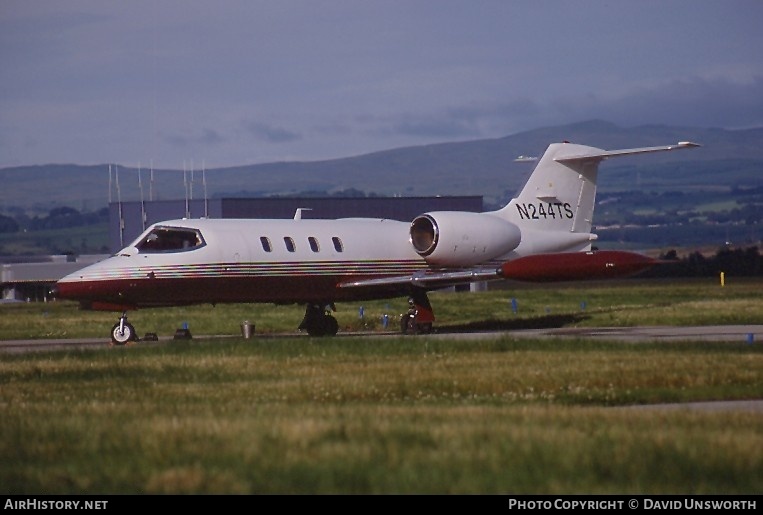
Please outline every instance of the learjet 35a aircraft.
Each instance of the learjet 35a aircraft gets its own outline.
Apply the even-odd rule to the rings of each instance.
[[[337,334],[337,320],[330,314],[335,302],[408,296],[415,306],[415,330],[430,331],[435,317],[426,292],[459,284],[506,279],[532,281],[552,281],[617,277],[631,274],[652,265],[655,260],[639,254],[620,251],[590,251],[596,235],[591,233],[599,162],[607,158],[696,147],[693,143],[609,151],[566,142],[550,144],[517,197],[499,210],[481,213],[444,211],[423,213],[410,223],[386,219],[354,218],[330,220],[302,219],[299,210],[293,219],[187,219],[166,221],[152,225],[139,238],[113,256],[62,278],[56,285],[57,297],[79,300],[83,308],[122,311],[122,316],[112,329],[112,342],[122,344],[137,339],[135,329],[127,320],[126,310],[148,307],[213,303],[253,302],[306,304],[306,313],[299,327],[312,336]]]

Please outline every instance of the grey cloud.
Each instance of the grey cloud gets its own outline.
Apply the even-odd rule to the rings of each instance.
[[[204,128],[201,134],[189,136],[177,133],[165,135],[163,139],[168,143],[176,147],[187,147],[195,145],[203,145],[207,146],[212,145],[217,145],[225,142],[225,139],[221,136],[219,132],[213,129]]]
[[[218,144],[223,142],[224,140],[218,132],[212,129],[207,128],[203,130],[203,134],[201,137],[201,141],[207,144]]]
[[[440,138],[471,137],[479,135],[479,131],[474,128],[468,121],[444,117],[440,118],[436,117],[430,118],[426,118],[404,120],[389,129],[396,134],[429,138],[430,137]]]
[[[492,137],[505,134],[519,127],[536,122],[543,113],[543,107],[529,98],[518,98],[510,101],[493,104],[459,106],[445,109],[436,112],[415,114],[405,113],[398,116],[357,116],[353,118],[355,124],[365,127],[364,131],[369,134],[387,136],[411,136],[422,139],[446,139]]]
[[[624,118],[645,123],[657,121],[668,123],[678,120],[685,125],[735,127],[757,125],[763,123],[763,77],[757,77],[750,82],[741,83],[720,79],[710,80],[695,78],[673,82],[660,89],[641,92],[627,98],[617,105],[612,106],[612,118]]]
[[[284,143],[296,141],[303,139],[301,135],[290,130],[263,123],[255,122],[246,122],[245,127],[246,131],[254,136],[258,139],[272,143]]]
[[[652,87],[635,90],[616,98],[608,99],[593,95],[576,99],[558,99],[549,115],[569,119],[600,118],[623,124],[634,125],[657,123],[701,126],[708,127],[749,127],[763,124],[763,77],[757,77],[747,82],[736,82],[724,79],[706,79],[694,77]]]

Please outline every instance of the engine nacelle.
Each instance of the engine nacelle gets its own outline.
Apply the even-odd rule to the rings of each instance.
[[[425,258],[428,263],[440,266],[471,266],[503,255],[517,247],[521,239],[521,233],[518,227],[511,222],[490,214],[462,212],[430,212],[417,217],[412,221],[410,229],[410,240],[418,254]]]

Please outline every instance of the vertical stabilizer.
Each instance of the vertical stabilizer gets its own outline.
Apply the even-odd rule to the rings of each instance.
[[[699,146],[689,142],[681,142],[676,145],[607,151],[593,147],[566,143],[552,143],[538,162],[529,179],[516,198],[512,199],[505,207],[494,213],[518,226],[522,233],[521,243],[516,250],[516,255],[544,252],[558,252],[590,250],[591,242],[597,238],[591,233],[597,182],[598,166],[602,160],[612,157],[673,150]]]
[[[546,230],[585,233],[590,233],[595,197],[598,166],[602,158],[581,159],[572,161],[563,161],[565,157],[601,153],[601,149],[567,143],[556,143],[549,146],[517,197],[510,202],[502,211],[518,225],[538,230]]]

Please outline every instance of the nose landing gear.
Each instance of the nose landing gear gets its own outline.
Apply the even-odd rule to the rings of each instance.
[[[118,322],[112,327],[111,336],[112,343],[116,345],[125,345],[131,341],[137,341],[137,334],[134,327],[127,320],[127,316],[126,312],[123,312]]]

